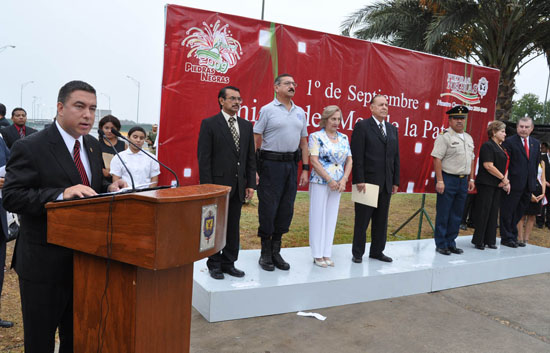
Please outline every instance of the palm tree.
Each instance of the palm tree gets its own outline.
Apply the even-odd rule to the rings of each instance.
[[[512,98],[515,92],[515,77],[523,66],[538,55],[545,54],[550,66],[550,1],[544,0],[391,0],[364,7],[352,14],[340,25],[344,35],[352,33],[355,37],[363,39],[378,39],[389,44],[455,58],[460,58],[501,70],[496,109],[496,119],[508,120],[512,107]]]

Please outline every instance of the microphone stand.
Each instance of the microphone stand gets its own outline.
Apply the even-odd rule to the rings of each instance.
[[[111,129],[111,132],[116,136],[121,138],[129,143],[141,151],[150,158],[152,159],[161,165],[174,175],[174,176],[176,180],[176,187],[179,187],[179,179],[177,175],[173,170],[157,159],[155,158],[149,153],[145,151],[140,147],[135,144],[127,138],[121,134],[118,130],[114,129]]]
[[[126,165],[123,160],[120,156],[119,153],[111,142],[110,140],[105,138],[105,135],[102,129],[98,130],[99,135],[103,140],[107,140],[107,141],[113,150],[120,160],[122,164],[128,173],[131,179],[132,191],[136,191],[133,177],[129,169]],[[115,131],[119,132],[118,131],[113,129],[112,132]]]

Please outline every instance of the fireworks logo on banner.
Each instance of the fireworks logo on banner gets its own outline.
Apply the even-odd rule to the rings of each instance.
[[[197,27],[193,27],[186,31],[187,36],[181,43],[182,46],[191,48],[186,57],[198,59],[198,66],[188,61],[185,65],[185,71],[189,72],[201,73],[201,81],[229,83],[229,78],[218,74],[226,74],[228,70],[236,66],[242,54],[241,44],[232,35],[228,24],[221,26],[219,19],[213,24],[208,25],[206,22],[201,23],[204,25],[203,29]]]

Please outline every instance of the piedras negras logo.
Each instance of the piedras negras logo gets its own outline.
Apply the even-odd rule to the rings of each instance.
[[[213,24],[208,24],[203,22],[203,28],[193,27],[186,31],[187,36],[182,40],[181,45],[190,48],[186,58],[191,59],[185,63],[185,71],[190,72],[199,73],[201,81],[212,82],[217,82],[227,84],[229,83],[229,77],[225,76],[230,69],[236,66],[243,53],[241,45],[233,36],[227,23],[221,27],[219,19]],[[193,61],[199,63],[194,65]]]

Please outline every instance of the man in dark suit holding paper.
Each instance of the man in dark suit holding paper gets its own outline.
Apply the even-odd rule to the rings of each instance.
[[[96,93],[93,87],[83,81],[71,81],[61,88],[58,97],[56,122],[48,128],[15,142],[11,150],[11,157],[7,164],[5,182],[3,189],[3,204],[5,209],[20,215],[20,233],[16,244],[12,265],[18,274],[24,327],[25,353],[54,352],[56,331],[59,327],[60,353],[73,352],[73,299],[72,295],[73,277],[73,250],[47,243],[47,217],[45,204],[51,201],[93,196],[100,192],[117,190],[127,184],[122,181],[110,184],[104,179],[102,171],[103,163],[99,142],[88,134],[93,125],[96,107]]]
[[[228,213],[227,225],[226,244],[223,250],[209,257],[207,264],[211,277],[215,279],[223,279],[225,273],[235,277],[243,277],[246,273],[234,267],[234,263],[238,258],[240,234],[240,219],[242,205],[246,199],[251,199],[256,187],[256,166],[254,146],[253,128],[251,123],[237,116],[242,101],[239,89],[232,86],[228,86],[221,89],[218,96],[218,101],[221,111],[216,115],[202,121],[199,135],[198,146],[199,178],[201,184],[208,183],[231,186]]]
[[[354,164],[352,173],[354,182],[359,192],[365,192],[366,183],[379,185],[378,204],[376,208],[364,205],[360,203],[355,203],[355,214],[354,233],[352,251],[352,262],[361,263],[365,251],[366,233],[370,220],[372,219],[371,242],[369,257],[386,262],[392,262],[392,259],[384,254],[387,232],[388,215],[391,195],[397,191],[399,185],[400,163],[399,155],[398,132],[396,127],[385,121],[388,115],[388,103],[386,97],[382,95],[376,95],[369,104],[373,116],[369,119],[360,121],[355,124],[351,140],[351,148]]]

